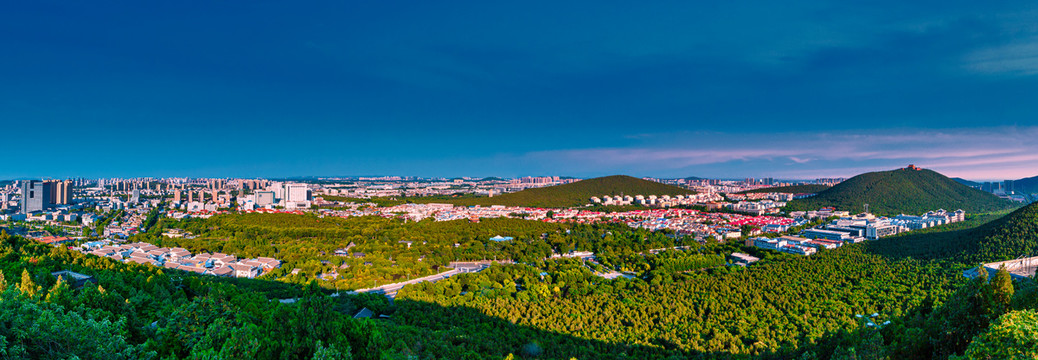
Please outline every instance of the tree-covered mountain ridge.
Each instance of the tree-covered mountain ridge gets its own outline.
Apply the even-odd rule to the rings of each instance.
[[[864,205],[868,204],[869,212],[879,215],[918,214],[942,208],[948,210],[962,209],[970,213],[992,212],[1014,208],[1016,204],[985,192],[971,188],[932,170],[916,168],[904,168],[895,170],[864,173],[851,178],[817,194],[809,198],[794,200],[787,205],[787,211],[795,211],[816,210],[823,207],[834,207],[838,210],[854,212],[864,211]]]

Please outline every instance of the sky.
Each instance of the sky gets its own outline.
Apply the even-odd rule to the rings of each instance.
[[[36,1],[7,4],[0,14],[0,118],[8,160],[0,168],[0,178],[181,176],[196,177],[256,177],[398,175],[435,177],[557,175],[587,177],[616,174],[659,177],[773,178],[798,179],[847,176],[915,164],[953,176],[976,180],[1014,179],[1038,175],[1038,21],[1038,3],[1031,1],[758,1],[726,2],[658,1],[647,4],[626,1],[420,2],[384,1],[370,2]]]

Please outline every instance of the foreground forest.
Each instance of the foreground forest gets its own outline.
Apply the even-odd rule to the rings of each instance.
[[[437,282],[405,287],[393,303],[377,295],[331,297],[315,283],[302,284],[259,280],[247,281],[202,276],[98,258],[0,234],[0,311],[0,355],[15,359],[137,359],[337,358],[498,359],[724,358],[861,359],[1031,358],[1037,356],[1033,332],[1038,293],[1032,280],[1011,280],[1007,272],[967,280],[961,274],[981,261],[999,260],[1034,249],[1038,225],[1038,207],[1032,205],[996,219],[979,217],[959,226],[850,246],[805,257],[757,251],[734,244],[711,244],[653,254],[638,252],[667,242],[668,237],[618,228],[529,229],[528,248],[590,248],[618,253],[598,264],[566,259],[502,266]],[[72,270],[97,277],[98,283],[76,289],[50,275],[55,270]],[[254,227],[257,219],[218,219],[210,231],[266,231]],[[749,267],[725,266],[724,255],[734,250],[753,252],[764,260]],[[307,222],[306,232],[318,227],[340,232],[344,226],[320,218],[280,219]],[[425,229],[443,224],[396,224],[360,237],[375,238],[414,226]],[[634,278],[605,279],[592,271],[627,270]],[[354,319],[350,316],[363,306],[388,319]],[[314,247],[339,235],[326,234],[295,239],[299,246],[311,238]],[[289,293],[298,300],[288,305],[276,300]],[[295,232],[289,223],[269,227]],[[473,242],[485,235],[476,231]]]
[[[430,275],[444,271],[449,262],[495,259],[532,263],[549,257],[554,253],[566,253],[572,250],[594,251],[601,262],[611,266],[622,257],[652,249],[676,246],[680,241],[663,232],[652,232],[642,229],[633,229],[621,224],[576,225],[503,218],[483,219],[477,223],[461,220],[442,222],[427,220],[412,222],[373,216],[344,218],[286,214],[257,214],[222,214],[208,219],[194,219],[179,221],[164,219],[146,233],[130,239],[149,242],[161,246],[180,246],[194,252],[222,252],[244,257],[274,257],[284,262],[284,266],[265,275],[269,279],[304,284],[319,274],[336,272],[342,275],[338,279],[321,283],[327,288],[356,289]],[[164,229],[179,228],[192,232],[197,238],[167,238],[160,235]],[[501,242],[489,240],[496,235],[514,237],[513,241]],[[350,247],[347,256],[336,255],[335,250]],[[291,274],[293,269],[300,269],[299,274]]]

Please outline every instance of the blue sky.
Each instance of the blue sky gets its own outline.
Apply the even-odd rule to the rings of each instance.
[[[639,4],[618,1],[528,2],[505,4],[490,2],[221,2],[38,2],[7,5],[0,16],[0,114],[10,159],[0,169],[0,178],[87,176],[268,176],[385,174],[435,176],[603,175],[814,178],[896,168],[911,163],[970,179],[1003,179],[1038,175],[1038,9],[1035,2],[916,1],[703,3],[682,1]]]

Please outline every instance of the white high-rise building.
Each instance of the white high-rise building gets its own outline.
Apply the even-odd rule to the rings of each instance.
[[[272,191],[258,191],[254,194],[255,200],[255,205],[263,207],[261,206],[271,205],[275,204],[275,193]]]
[[[309,207],[310,203],[310,190],[306,188],[306,184],[286,184],[284,187],[284,197],[285,207]]]

